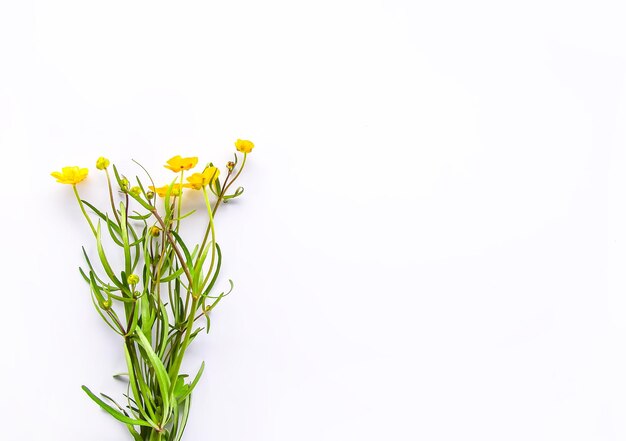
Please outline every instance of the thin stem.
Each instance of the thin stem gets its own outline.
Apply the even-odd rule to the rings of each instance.
[[[108,315],[113,319],[119,328],[121,333],[124,334],[128,333],[127,332],[119,320],[116,314],[111,311],[112,310],[107,310]]]
[[[84,216],[87,220],[92,231],[95,237],[96,235],[97,237],[97,231],[92,222],[92,221],[86,212],[84,205],[78,193],[77,188],[75,184],[72,185],[74,193],[79,204],[81,210]]]
[[[191,288],[193,287],[193,279],[185,262],[184,258],[181,253],[177,246],[175,241],[168,230],[163,220],[156,210],[155,208],[152,212],[155,217],[161,226],[163,231],[171,245],[187,277]]]
[[[177,217],[176,232],[179,232],[181,213],[182,206],[183,192],[183,177],[184,171],[181,171],[180,176],[180,187],[179,189],[180,195],[177,202],[178,203],[177,210]]]
[[[204,248],[208,239],[209,234],[211,225],[209,224],[206,229],[203,238],[199,251],[199,255],[201,255],[204,250]],[[225,188],[224,186],[218,196],[217,202],[224,196],[225,192]],[[225,180],[224,183],[225,187],[228,181],[228,180],[231,175],[232,171],[230,170],[229,170]],[[216,206],[217,208],[217,203],[216,201]]]
[[[112,188],[110,176],[108,171],[109,170],[105,168],[106,178],[107,178],[108,188],[111,206],[118,225],[120,224],[120,220],[115,205]]]
[[[223,191],[222,195],[226,195],[225,194],[228,189],[237,179],[239,177],[245,166],[246,161],[247,157],[247,153],[244,153],[244,155],[241,167],[240,167],[238,172],[228,185],[226,185]],[[218,199],[218,200],[214,209],[214,213],[216,212],[220,204],[223,200],[223,198]]]
[[[203,289],[209,278],[214,266],[216,250],[216,241],[213,215],[210,202],[207,194],[206,187],[203,187],[203,192],[206,206],[209,217],[209,226],[211,230],[212,242],[212,251],[211,262],[205,278],[200,288]]]
[[[198,302],[198,298],[193,297],[191,308],[191,312],[189,314],[186,327],[185,336],[182,344],[180,347],[180,349],[176,355],[172,369],[170,373],[170,379],[173,386],[174,384],[179,372],[186,349],[189,345],[191,332],[193,325],[195,321],[194,317],[194,313],[197,308]]]

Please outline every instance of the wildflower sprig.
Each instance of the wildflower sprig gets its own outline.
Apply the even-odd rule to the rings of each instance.
[[[204,362],[193,377],[181,373],[181,366],[188,347],[202,330],[210,331],[210,312],[234,289],[231,279],[227,290],[214,294],[218,283],[222,260],[222,252],[217,242],[215,216],[220,205],[243,194],[242,186],[229,195],[229,189],[239,178],[254,144],[249,141],[237,140],[234,147],[243,157],[239,167],[239,155],[235,152],[234,161],[227,162],[225,177],[221,180],[219,168],[210,163],[199,172],[194,172],[185,178],[185,173],[197,166],[198,158],[175,156],[166,162],[165,167],[177,174],[168,184],[157,186],[143,167],[150,185],[145,185],[138,176],[132,180],[121,174],[108,159],[101,157],[96,162],[96,169],[104,171],[109,202],[108,209],[100,209],[80,197],[77,186],[88,177],[88,169],[78,167],[66,167],[52,174],[58,182],[71,185],[81,211],[89,226],[95,240],[97,260],[83,249],[86,265],[78,270],[89,287],[94,308],[107,326],[120,336],[126,365],[128,387],[125,403],[119,403],[107,395],[97,395],[84,385],[82,390],[105,411],[124,424],[135,441],[181,441],[189,414],[192,393],[204,371]],[[202,192],[206,213],[206,229],[201,243],[190,246],[183,238],[182,221],[196,212],[182,213],[185,190]],[[112,246],[117,248],[118,260],[113,260]],[[111,239],[105,247],[104,234]],[[198,323],[203,318],[205,325]]]

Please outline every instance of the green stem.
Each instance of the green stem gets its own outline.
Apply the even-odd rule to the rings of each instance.
[[[180,180],[180,187],[179,189],[180,195],[177,201],[178,204],[177,209],[177,217],[176,232],[180,231],[179,230],[181,214],[182,205],[183,193],[183,177],[184,171],[181,171]]]
[[[177,257],[189,282],[189,286],[192,287],[193,285],[193,279],[186,264],[185,260],[174,239],[171,235],[166,226],[163,220],[155,208],[152,213],[155,217],[161,226],[163,233],[169,242]]]
[[[92,231],[95,237],[96,235],[97,237],[97,231],[92,222],[90,218],[86,212],[84,205],[79,195],[75,184],[72,185],[74,193],[79,204],[81,210],[84,216],[87,220]]]
[[[244,153],[244,155],[241,167],[240,167],[238,172],[235,176],[227,186],[226,185],[222,194],[225,195],[228,189],[237,179],[239,177],[245,166],[247,157],[247,153]],[[223,199],[219,198],[214,209],[214,213],[216,212],[220,204],[223,200]]]
[[[205,230],[205,231],[201,245],[199,251],[199,255],[202,255],[203,252],[210,232],[211,224],[209,224]],[[225,188],[222,188],[217,200],[216,205],[216,207],[218,203],[223,197],[225,193]],[[231,174],[231,173],[230,169],[229,171],[224,182],[225,186],[228,182],[228,180]]]
[[[203,191],[205,202],[207,209],[209,217],[209,225],[211,232],[212,239],[211,262],[205,278],[201,286],[201,292],[208,281],[214,266],[216,250],[216,241],[213,214],[207,192],[205,187],[203,187]],[[191,312],[194,313],[194,311]]]
[[[170,372],[170,380],[173,388],[175,385],[185,352],[188,346],[190,341],[191,331],[195,320],[194,319],[195,310],[197,309],[199,299],[194,296],[192,301],[191,308],[188,316],[184,340],[174,360],[174,363]]]
[[[119,226],[120,220],[115,205],[112,188],[110,176],[107,168],[105,170],[108,186],[109,196],[112,209],[114,215]]]

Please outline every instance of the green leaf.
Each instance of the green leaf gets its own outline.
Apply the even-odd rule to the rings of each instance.
[[[98,222],[97,232],[96,236],[97,242],[97,250],[103,267],[112,282],[119,287],[122,288],[123,286],[122,282],[116,277],[106,257],[102,244],[101,235],[101,231],[100,222]]]
[[[176,219],[181,220],[182,220],[190,216],[198,210],[193,210],[187,213],[182,215],[178,218]]]
[[[219,195],[221,192],[221,186],[220,179],[218,176],[213,182],[215,189],[214,194]]]
[[[221,267],[222,257],[221,250],[218,244],[216,242],[217,261],[216,268],[213,276],[208,286],[203,292],[202,297],[208,297],[208,295],[212,289],[218,277]],[[206,284],[206,278],[204,282]],[[209,274],[207,274],[208,279]]]
[[[216,297],[214,296],[206,296],[209,298],[213,298],[218,299],[211,305],[211,309],[213,309],[216,305],[222,298],[227,296],[232,292],[234,288],[234,284],[232,280],[230,278],[229,280],[230,288],[228,292],[224,292],[220,293],[220,295]]]
[[[183,397],[186,396],[186,393],[189,387],[185,382],[185,376],[183,375],[179,375],[175,384],[173,392],[174,397],[178,400],[178,399]]]
[[[98,303],[92,290],[91,293],[93,294],[90,296],[94,307],[103,320],[113,331],[119,335],[123,335],[122,334],[119,329],[114,326],[105,316],[102,311],[100,306]]]
[[[108,215],[106,215],[99,210],[94,206],[86,200],[82,200],[82,202],[86,205],[99,217],[103,220],[105,220],[109,225],[110,223],[110,228],[118,234],[118,237],[120,234],[120,229],[118,225],[111,221],[108,217]]]
[[[94,273],[90,271],[90,285],[93,292],[97,299],[100,304],[106,301],[103,295],[102,294],[100,289],[96,282],[94,277]]]
[[[180,267],[179,269],[169,275],[160,279],[161,283],[165,283],[175,279],[179,277],[179,276],[183,274],[183,267]]]
[[[235,198],[239,196],[244,192],[244,188],[242,187],[238,187],[235,192],[234,194],[222,196],[225,201],[231,199]]]
[[[162,301],[158,299],[159,306],[161,314],[161,343],[159,349],[159,358],[163,357],[167,346],[168,338],[169,320],[168,313]]]
[[[91,272],[93,272],[96,279],[101,285],[106,286],[110,290],[114,289],[110,285],[106,284],[97,274],[92,265],[84,247],[82,247],[83,254],[86,261]]]
[[[177,431],[173,435],[172,441],[180,441],[186,427],[187,421],[188,421],[189,411],[191,403],[191,396],[188,396],[186,400],[183,403],[183,410],[182,414],[180,418],[180,422],[177,421]],[[178,414],[176,419],[178,420]]]
[[[149,219],[152,215],[152,213],[148,213],[144,215],[143,215],[136,211],[132,211],[136,214],[132,215],[127,216],[131,219],[136,220],[145,220]]]
[[[118,238],[112,229],[113,222],[109,222],[109,220],[108,215],[106,219],[110,236],[118,246],[122,247],[123,245],[119,238]]]
[[[205,364],[203,361],[199,370],[191,384],[189,386],[185,394],[180,397],[179,401],[183,399],[184,399],[191,394],[193,390],[196,386],[200,379],[204,370]]]
[[[188,266],[190,271],[191,271],[193,267],[192,262],[192,257],[187,247],[178,233],[172,230],[170,230],[170,232],[175,239],[175,241],[180,247],[182,249],[186,259],[187,266]]]
[[[135,419],[129,417],[123,414],[117,410],[107,404],[102,400],[90,391],[87,387],[83,385],[82,388],[89,397],[95,402],[104,410],[112,416],[118,420],[124,423],[132,425],[139,425],[143,426],[152,427],[149,423],[143,420]]]
[[[143,349],[150,363],[154,369],[157,378],[164,409],[165,407],[164,414],[168,414],[170,407],[170,380],[166,370],[162,362],[153,349],[141,329],[137,328],[136,333],[138,342]]]
[[[143,383],[139,383],[134,371],[133,360],[126,344],[124,346],[125,355],[125,359],[128,367],[129,383],[133,393],[133,395],[136,399],[135,402],[138,412],[155,427],[156,427],[151,418],[155,418],[154,412],[150,403],[150,399],[151,397],[149,393],[145,394],[142,387],[142,394],[138,393]],[[138,404],[141,398],[146,405],[146,410]],[[149,413],[150,417],[147,417]]]

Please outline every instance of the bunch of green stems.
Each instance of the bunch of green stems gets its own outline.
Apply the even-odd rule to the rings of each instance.
[[[121,337],[127,372],[116,377],[129,381],[123,404],[104,394],[97,395],[83,385],[84,391],[103,409],[126,426],[135,441],[179,441],[183,435],[189,414],[192,393],[203,372],[204,362],[193,378],[181,373],[181,366],[188,347],[199,333],[210,328],[210,313],[222,299],[233,290],[229,279],[230,289],[217,295],[212,294],[221,269],[222,254],[216,239],[214,218],[222,204],[242,193],[241,187],[229,194],[230,189],[243,170],[246,157],[245,152],[239,168],[237,154],[234,162],[229,162],[223,183],[218,177],[219,171],[195,188],[203,193],[207,223],[202,242],[191,247],[184,242],[181,231],[184,221],[196,211],[183,212],[183,179],[186,168],[182,167],[178,176],[167,186],[146,188],[137,176],[135,187],[113,166],[113,178],[108,169],[108,161],[102,169],[106,174],[111,213],[100,210],[79,196],[77,186],[73,185],[76,198],[94,236],[98,259],[93,262],[83,247],[87,266],[79,271],[90,287],[94,307],[106,324]],[[121,269],[115,270],[110,251],[104,251],[103,234],[108,234],[106,248],[117,246]],[[161,193],[163,203],[160,209],[157,196],[149,188]],[[211,163],[205,170],[217,170]]]

